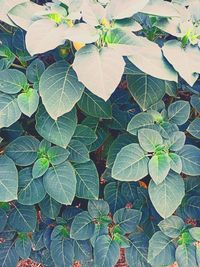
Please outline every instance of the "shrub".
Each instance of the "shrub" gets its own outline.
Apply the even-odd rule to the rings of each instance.
[[[79,264],[83,267],[111,267],[116,265],[120,255],[120,250],[125,251],[125,258],[129,267],[150,266],[168,266],[176,262],[181,267],[200,267],[200,151],[199,147],[200,131],[200,4],[198,0],[185,1],[175,0],[170,1],[154,0],[56,0],[45,4],[40,1],[16,0],[0,0],[0,29],[0,137],[0,266],[5,267],[15,267],[20,259],[29,258],[46,266],[69,267]]]

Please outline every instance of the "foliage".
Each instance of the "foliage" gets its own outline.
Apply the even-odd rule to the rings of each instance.
[[[83,267],[111,267],[117,264],[120,254],[120,250],[124,248],[126,261],[129,267],[139,266],[146,267],[169,266],[176,261],[179,267],[200,267],[200,78],[200,4],[198,0],[183,1],[145,0],[58,0],[50,1],[0,0],[0,211],[0,266],[5,267],[15,267],[20,259],[30,258],[43,264],[44,267],[72,267],[79,263]]]

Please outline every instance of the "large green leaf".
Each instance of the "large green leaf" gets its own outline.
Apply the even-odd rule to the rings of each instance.
[[[5,242],[1,242],[0,245],[0,264],[2,267],[6,267],[17,266],[17,265],[19,258],[19,257],[15,249],[14,244],[12,241],[7,241]]]
[[[99,191],[99,176],[95,165],[92,160],[87,162],[78,164],[75,164],[73,165],[75,169],[77,183],[76,188],[76,196],[80,198],[89,199],[98,199]]]
[[[42,101],[48,113],[52,118],[56,120],[57,118],[70,111],[78,101],[80,99],[84,89],[84,86],[78,81],[76,73],[74,71],[68,63],[64,61],[58,61],[47,68],[43,73],[40,79],[39,86],[39,91],[42,98]]]
[[[111,0],[107,7],[106,13],[107,11],[107,16],[111,19],[121,19],[133,16],[136,13],[142,10],[148,2],[148,0],[136,0],[132,1],[128,0]]]
[[[181,176],[180,175],[173,172],[170,172],[167,176],[163,182],[158,185],[157,185],[151,180],[148,188],[149,192],[150,198],[155,208],[160,215],[164,218],[166,218],[172,215],[173,213],[181,203],[182,200],[185,194],[184,182]]]
[[[113,220],[118,227],[123,231],[123,234],[134,232],[136,228],[140,221],[142,214],[140,211],[132,209],[124,208],[123,208],[116,211],[113,217]]]
[[[116,52],[112,48],[105,47],[100,50],[94,45],[87,45],[81,49],[76,53],[74,62],[73,67],[77,74],[78,78],[91,92],[105,100],[107,100],[115,90],[119,83],[123,74],[125,64],[123,58]]]
[[[56,120],[54,120],[49,116],[44,107],[45,106],[40,106],[37,113],[36,114],[36,129],[39,134],[44,138],[52,143],[62,147],[66,148],[70,141],[75,131],[76,125],[77,125],[76,110],[74,109],[70,112],[65,114]]]
[[[189,119],[190,113],[190,106],[189,102],[181,100],[180,100],[171,104],[168,108],[168,117],[169,121],[178,125],[182,125],[183,124]]]
[[[0,167],[1,165],[0,172],[0,201],[3,202],[7,202],[12,200],[17,199],[18,181],[18,172],[16,167],[13,161],[5,155],[4,156],[0,156]]]
[[[193,176],[200,175],[200,149],[192,145],[185,145],[178,153],[181,158],[183,167],[182,170],[185,174]]]
[[[156,131],[151,129],[140,129],[138,132],[138,138],[140,146],[146,151],[149,152],[155,152],[157,146],[162,145],[163,141],[162,137],[159,132]]]
[[[12,126],[11,125],[14,123],[20,118],[21,114],[21,112],[19,108],[17,103],[17,99],[13,96],[2,93],[0,93],[0,128]]]
[[[78,107],[85,113],[90,116],[94,117],[107,119],[112,117],[112,113],[111,104],[109,101],[106,102],[101,98],[95,95],[88,90],[86,88],[79,102],[78,103]]]
[[[193,120],[188,127],[187,130],[191,135],[199,139],[200,139],[200,118],[197,118]]]
[[[116,242],[107,235],[103,235],[99,237],[98,237],[95,243],[94,248],[94,256],[95,266],[98,267],[108,267],[113,266],[117,263],[119,256],[120,252],[120,248],[117,242]]]
[[[29,26],[27,30],[26,39],[26,45],[27,49],[31,56],[48,51],[54,49],[58,46],[64,44],[66,37],[66,31],[67,27],[65,23],[59,26],[53,21],[49,19],[41,19],[36,21]]]
[[[74,258],[73,244],[73,240],[69,239],[65,239],[61,240],[53,240],[51,243],[50,250],[52,259],[53,259],[55,265],[61,267],[65,267],[72,266]]]
[[[196,259],[196,250],[194,245],[192,244],[188,245],[184,244],[180,245],[179,245],[176,250],[176,260],[178,265],[182,267],[185,267],[198,266]]]
[[[23,166],[27,166],[33,163],[37,158],[37,152],[39,148],[39,142],[35,137],[29,136],[23,136],[19,137],[13,141],[7,146],[5,151],[6,155],[10,157],[14,161],[16,165]]]
[[[166,153],[155,155],[150,159],[149,164],[149,173],[151,177],[156,184],[158,184],[162,183],[164,179],[165,179],[168,174],[171,167],[170,163],[171,159],[167,153]]]
[[[39,103],[39,96],[36,90],[34,89],[30,89],[26,92],[22,93],[18,95],[17,99],[18,105],[22,113],[28,116],[29,117],[31,117],[33,113],[37,110]]]
[[[7,94],[15,94],[22,90],[22,89],[26,84],[27,86],[27,81],[26,77],[23,72],[13,69],[4,69],[6,70],[0,71],[0,91]]]
[[[36,210],[34,206],[27,206],[19,204],[16,204],[13,209],[9,215],[8,222],[10,226],[14,229],[19,232],[30,232],[35,231],[37,219],[36,216]]]
[[[171,265],[175,260],[175,251],[176,249],[172,241],[172,239],[163,234],[161,231],[157,231],[152,237],[149,242],[148,258],[148,262],[153,266]]]
[[[45,189],[44,188],[42,178],[40,178],[34,179],[32,175],[32,170],[29,166],[28,168],[22,169],[19,173],[19,187],[18,198],[18,202],[24,205],[32,205],[38,203],[45,197],[46,193]]]
[[[126,248],[126,254],[125,252],[126,260],[127,262],[129,267],[135,267],[135,263],[137,262],[138,266],[143,267],[148,267],[150,266],[147,261],[148,245],[148,240],[144,233],[135,233],[129,236],[129,241],[130,247]]]
[[[180,235],[182,230],[184,229],[185,225],[184,221],[179,217],[173,215],[161,221],[158,225],[161,231],[166,235],[172,238],[176,238]]]
[[[143,110],[146,110],[154,104],[161,100],[165,93],[165,88],[164,81],[153,77],[146,74],[138,70],[135,74],[129,75],[127,75],[128,87],[129,90],[133,97]]]
[[[116,158],[112,169],[112,177],[118,180],[123,181],[137,181],[144,177],[148,174],[148,163],[149,159],[148,158],[138,144],[129,144],[121,149]]]
[[[200,59],[199,47],[195,46],[189,45],[185,48],[182,47],[182,43],[176,40],[171,40],[167,42],[166,42],[163,47],[163,51],[164,55],[167,59],[173,66],[183,79],[191,86],[193,86],[193,85],[198,78],[198,73],[200,73],[200,67],[198,63]]]
[[[93,219],[87,211],[82,211],[84,212],[79,213],[74,219],[71,226],[70,237],[77,240],[86,240],[92,237],[94,233],[95,227],[95,223],[94,225]]]
[[[76,178],[74,170],[72,166],[69,162],[65,162],[59,165],[53,166],[44,174],[43,181],[46,192],[58,202],[66,205],[70,205],[72,202],[74,198],[76,190]]]

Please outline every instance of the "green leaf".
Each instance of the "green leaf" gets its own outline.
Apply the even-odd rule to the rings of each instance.
[[[190,229],[189,230],[190,235],[191,233],[192,238],[193,238],[198,241],[200,241],[200,227],[195,227]]]
[[[84,144],[79,141],[75,140],[72,139],[67,147],[70,153],[68,160],[77,163],[84,163],[90,161],[89,152],[87,148]]]
[[[90,241],[86,240],[75,240],[74,243],[74,252],[75,256],[74,256],[76,260],[81,262],[83,264],[92,260],[93,256],[92,246],[91,245]]]
[[[192,245],[188,245],[184,244],[183,245],[179,245],[176,250],[176,260],[178,265],[182,267],[198,266],[197,263],[196,259],[196,255],[195,246],[191,244]]]
[[[183,220],[180,217],[172,215],[172,216],[161,221],[158,225],[161,231],[166,235],[171,238],[175,238],[179,237],[181,233],[185,226],[185,224]]]
[[[155,183],[155,184],[159,184],[162,183],[168,174],[171,167],[170,163],[171,159],[167,153],[166,153],[155,155],[150,159],[149,164],[149,173],[151,177]]]
[[[40,208],[42,212],[42,214],[43,214],[49,218],[54,219],[58,216],[59,213],[61,208],[61,204],[59,203],[51,197],[48,195],[46,195],[44,199],[39,203]]]
[[[35,60],[31,62],[29,66],[27,67],[26,72],[27,79],[32,83],[40,82],[39,81],[41,76],[45,69],[45,65],[42,60],[41,60],[37,58]],[[31,4],[35,4],[33,3],[31,2]]]
[[[129,17],[131,17],[136,13],[141,11],[145,6],[148,2],[148,0],[137,0],[133,1],[125,0],[111,0],[106,9],[107,13],[107,16],[111,19],[121,19]]]
[[[18,260],[19,262],[19,257],[15,249],[13,242],[9,240],[10,241],[2,242],[0,244],[0,264],[2,267],[6,267],[17,266]]]
[[[148,174],[148,163],[149,159],[148,158],[138,144],[129,144],[121,149],[116,158],[112,169],[112,177],[116,179],[116,180],[125,181],[137,181],[144,177]]]
[[[197,112],[200,113],[200,97],[197,95],[192,95],[191,97],[191,101],[190,102],[192,106],[193,107],[194,107]]]
[[[186,82],[191,86],[195,83],[198,78],[198,73],[200,73],[200,67],[198,63],[200,58],[199,49],[197,46],[188,45],[184,48],[182,47],[182,43],[177,40],[170,40],[165,43],[162,49],[165,57],[166,57],[168,61],[172,64],[175,69]]]
[[[76,190],[76,178],[74,170],[72,166],[69,162],[65,162],[63,163],[52,167],[48,169],[43,178],[43,181],[46,192],[53,198],[58,202],[62,204],[69,205],[71,204],[74,198]]]
[[[9,215],[8,222],[10,226],[14,229],[19,232],[23,232],[23,233],[35,231],[37,219],[36,218],[36,210],[34,206],[26,206],[19,204],[17,204],[13,209]]]
[[[158,146],[163,144],[163,140],[162,137],[159,132],[156,131],[151,129],[140,129],[138,132],[138,137],[140,146],[146,151],[149,152],[155,152]]]
[[[103,48],[99,51],[97,47],[93,45],[87,45],[79,50],[76,54],[74,62],[73,67],[77,74],[79,80],[93,93],[98,96],[102,98],[106,101],[111,95],[114,91],[118,85],[124,72],[124,68],[125,64],[123,58],[116,52],[113,49],[106,47]]]
[[[39,146],[39,142],[35,137],[29,136],[20,136],[9,144],[6,148],[5,152],[7,156],[8,156],[14,161],[16,165],[23,166],[27,166],[33,163],[37,158],[37,153]]]
[[[3,202],[7,202],[12,200],[17,199],[18,181],[18,172],[16,167],[13,161],[5,155],[1,156],[0,157],[0,166],[4,166],[0,168],[0,201]]]
[[[49,161],[52,165],[57,165],[62,163],[68,159],[70,152],[68,150],[58,146],[53,146],[48,149],[47,154]]]
[[[66,34],[67,25],[63,24],[59,26],[53,21],[49,19],[39,19],[30,25],[28,28],[26,36],[26,45],[27,49],[31,56],[35,55],[36,54],[43,53],[56,48],[56,47],[65,43],[66,38],[65,34]],[[37,39],[37,42],[33,41]]]
[[[117,262],[119,258],[120,252],[120,248],[117,242],[113,240],[107,235],[103,235],[99,237],[98,237],[95,243],[94,248],[94,258],[95,266],[98,267],[107,267],[114,266]]]
[[[170,81],[165,81],[165,89],[166,93],[170,96],[176,97],[177,96],[177,92],[178,88],[176,87],[178,87],[176,82]]]
[[[130,133],[134,135],[137,135],[139,129],[143,128],[147,128],[152,126],[153,124],[154,126],[154,119],[152,115],[148,113],[144,112],[143,112],[136,114],[131,120],[128,125],[127,130]]]
[[[19,108],[17,103],[17,99],[14,96],[2,93],[0,93],[0,128],[12,126],[11,125],[14,123],[20,118],[21,114],[21,112]]]
[[[181,100],[180,100],[171,104],[168,108],[168,118],[171,123],[176,123],[174,124],[180,125],[184,124],[189,119],[190,111],[190,106],[189,102]]]
[[[34,114],[37,109],[39,104],[39,96],[36,90],[34,89],[28,89],[28,92],[22,93],[18,95],[17,99],[18,105],[22,113],[30,117]]]
[[[178,174],[171,172],[167,175],[167,176],[163,182],[158,185],[157,185],[151,180],[148,188],[151,201],[152,201],[153,205],[158,213],[164,218],[171,216],[180,204],[185,194],[184,182],[181,176]]]
[[[138,70],[136,73],[131,75],[127,75],[128,88],[135,100],[143,110],[146,110],[163,98],[163,97],[165,93],[165,88],[164,81],[150,76]]]
[[[85,113],[90,116],[94,117],[107,119],[112,117],[112,112],[111,105],[109,101],[106,102],[101,98],[95,95],[91,92],[88,90],[86,88],[79,102],[78,103],[78,107]]]
[[[84,86],[78,81],[76,73],[74,71],[68,63],[64,61],[58,61],[47,68],[43,73],[40,79],[39,87],[39,91],[44,105],[49,115],[55,120],[59,117],[68,112],[72,110],[72,109],[76,103],[80,99],[84,89]]]
[[[53,259],[55,265],[61,267],[65,267],[72,266],[74,260],[73,241],[74,240],[68,239],[65,239],[61,240],[53,240],[51,243],[50,250],[52,259]]]
[[[0,233],[3,232],[5,227],[7,223],[7,216],[6,212],[3,208],[2,206],[0,209]]]
[[[130,233],[135,231],[138,224],[139,224],[142,214],[140,211],[132,209],[124,208],[123,208],[116,211],[113,217],[113,220],[118,227],[122,230],[123,234]]]
[[[29,258],[30,256],[32,245],[30,238],[26,235],[26,236],[21,237],[23,238],[18,237],[15,242],[15,249],[20,258],[25,259]]]
[[[95,224],[93,223],[93,219],[87,211],[83,211],[77,215],[76,216],[73,221],[71,226],[70,237],[77,240],[86,240],[92,237],[94,233],[95,228]]]
[[[40,177],[45,174],[46,170],[47,171],[49,167],[49,160],[45,158],[40,158],[36,161],[35,162],[33,166],[32,172],[33,178],[37,178]]]
[[[57,225],[53,230],[51,234],[51,240],[62,240],[64,238],[69,238],[69,230],[65,227],[67,226],[61,225]]]
[[[165,17],[179,17],[180,15],[177,10],[175,5],[172,4],[164,1],[156,0],[149,0],[147,5],[145,6],[141,12],[146,14],[158,16]]]
[[[148,261],[151,265],[156,266],[160,266],[165,265],[167,266],[172,264],[175,260],[175,251],[176,249],[172,241],[172,239],[163,234],[161,231],[157,231],[152,237],[149,242],[148,259]]]
[[[0,47],[0,70],[6,69],[10,67],[14,61],[15,60],[15,56],[12,52],[8,46],[1,44]]]
[[[112,168],[114,162],[117,155],[123,147],[127,145],[137,141],[136,138],[131,136],[132,135],[125,134],[121,134],[114,140],[109,149],[107,159],[106,165],[108,168]]]
[[[77,183],[76,188],[76,196],[80,198],[89,199],[98,199],[99,191],[99,177],[95,164],[94,165],[93,161],[88,161],[88,162],[76,164],[73,165],[75,170]]]
[[[169,157],[171,158],[170,165],[171,169],[176,172],[180,174],[182,170],[182,161],[180,156],[174,153],[169,153]]]
[[[73,136],[73,139],[81,142],[86,145],[86,146],[91,144],[96,141],[97,137],[95,133],[92,129],[85,125],[79,124],[78,124],[76,128],[75,132]]]
[[[36,129],[39,134],[44,138],[50,142],[59,146],[66,148],[70,141],[75,131],[77,123],[76,110],[74,109],[70,112],[65,114],[56,120],[54,120],[49,116],[44,107],[45,106],[39,106],[38,112],[36,114]]]
[[[199,139],[200,139],[200,118],[197,118],[193,120],[188,127],[187,130],[191,135]]]
[[[107,202],[102,199],[98,199],[100,200],[90,200],[88,203],[88,210],[89,214],[93,217],[91,218],[99,218],[103,216],[107,216],[109,212],[109,206]]]
[[[147,261],[148,245],[148,240],[144,233],[137,233],[137,232],[135,233],[130,235],[129,237],[129,241],[130,247],[128,248],[126,248],[126,252],[125,254],[127,263],[129,267],[135,267],[135,264],[137,258],[137,262],[138,266],[144,267],[148,267],[150,266]]]
[[[18,198],[18,202],[24,205],[33,205],[40,202],[45,196],[46,194],[46,192],[44,188],[42,179],[41,178],[35,179],[34,178],[32,175],[32,170],[29,166],[28,168],[22,169],[19,173],[19,187]]]
[[[174,132],[170,136],[169,140],[165,141],[167,142],[165,143],[169,145],[169,149],[172,151],[178,151],[183,148],[183,147],[185,143],[186,137],[184,132],[176,131]]]
[[[182,167],[182,172],[185,174],[193,176],[200,175],[200,149],[192,145],[185,145],[178,153],[178,154],[181,158],[182,162],[183,169]]]
[[[21,91],[23,87],[27,85],[27,81],[26,77],[23,72],[13,69],[6,69],[2,71],[0,71],[0,91],[7,94],[15,94]]]

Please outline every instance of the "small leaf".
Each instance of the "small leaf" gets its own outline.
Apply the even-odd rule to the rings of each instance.
[[[167,175],[167,176],[163,182],[158,185],[157,185],[151,180],[148,188],[149,192],[150,198],[157,212],[164,218],[166,218],[172,215],[173,213],[181,203],[182,200],[185,194],[184,182],[181,176],[178,174],[171,172]]]
[[[192,238],[193,238],[198,241],[200,241],[200,227],[195,227],[190,229],[189,230],[190,235],[191,233]]]
[[[109,206],[107,202],[102,199],[98,199],[100,200],[90,200],[88,203],[88,211],[90,215],[94,218],[99,218],[103,216],[107,216],[109,212]]]
[[[113,217],[113,219],[115,223],[123,232],[123,234],[134,232],[136,228],[140,221],[142,213],[140,211],[132,209],[124,208],[123,208],[116,211]]]
[[[171,158],[170,165],[171,169],[176,172],[180,174],[182,170],[182,161],[180,156],[174,153],[169,153],[169,157]]]
[[[54,219],[58,216],[59,213],[61,208],[61,204],[59,203],[51,197],[50,196],[46,194],[45,198],[39,203],[40,208],[42,212],[42,214],[43,214],[49,218]]]
[[[7,146],[5,151],[6,155],[10,157],[15,163],[16,165],[23,166],[27,166],[31,164],[35,161],[37,157],[37,153],[39,146],[39,141],[35,138],[31,136],[21,136],[16,139]]]
[[[28,89],[28,92],[19,94],[17,98],[18,105],[22,113],[28,116],[29,117],[31,117],[33,113],[37,110],[39,103],[39,96],[36,90],[34,89]]]
[[[70,112],[65,114],[62,116],[57,119],[59,120],[54,120],[49,116],[44,107],[45,106],[39,106],[38,112],[36,114],[36,129],[39,134],[44,138],[50,142],[59,146],[66,148],[70,141],[75,131],[76,125],[77,125],[76,110],[74,109]]]
[[[169,149],[173,151],[179,151],[183,147],[185,143],[186,137],[184,132],[176,131],[174,132],[173,132],[169,139],[166,143],[170,144],[169,145]]]
[[[164,220],[161,221],[158,225],[161,231],[166,235],[172,238],[177,238],[181,233],[185,226],[185,224],[183,220],[179,217],[173,215],[168,218]]]
[[[130,133],[134,135],[137,135],[139,129],[143,128],[147,128],[152,126],[153,124],[154,126],[154,119],[152,115],[148,113],[142,112],[137,114],[131,119],[131,120],[128,125],[127,130]]]
[[[40,79],[39,86],[39,91],[44,105],[48,113],[54,120],[68,112],[70,112],[76,103],[80,99],[84,89],[84,86],[78,80],[76,74],[69,64],[64,61],[58,61],[47,68],[43,73]]]
[[[58,146],[53,146],[48,149],[47,154],[49,160],[52,165],[57,165],[62,163],[67,160],[67,159],[69,156],[70,152],[68,150]]]
[[[87,211],[83,211],[77,215],[76,216],[73,221],[71,227],[70,237],[77,240],[86,240],[92,237],[94,233],[95,225],[93,222],[93,218],[91,217]]]
[[[22,238],[18,237],[15,242],[15,248],[17,253],[22,259],[26,259],[30,257],[31,250],[32,244],[30,238],[27,236],[23,236]]]
[[[193,136],[199,139],[200,139],[200,118],[197,118],[192,121],[187,129],[188,132]]]
[[[40,158],[36,161],[35,162],[33,166],[32,172],[33,178],[37,178],[40,177],[45,174],[46,170],[47,171],[49,167],[49,160],[45,158]]]
[[[21,91],[23,87],[27,85],[27,81],[26,77],[23,72],[13,69],[6,69],[2,71],[0,71],[0,91],[7,94],[15,94]]]
[[[190,111],[190,106],[189,102],[181,100],[180,100],[171,104],[168,108],[168,115],[169,121],[178,125],[182,125],[183,124],[189,119]]]
[[[178,154],[181,158],[183,167],[182,170],[183,173],[193,176],[200,175],[200,149],[192,145],[185,145],[178,153]]]
[[[184,244],[183,245],[179,245],[176,250],[176,260],[178,265],[182,267],[198,266],[197,263],[196,259],[196,255],[195,246],[191,244],[192,245],[188,245]]]
[[[46,192],[58,202],[62,204],[69,205],[71,204],[74,198],[76,189],[76,179],[74,170],[72,166],[69,162],[65,162],[63,163],[52,167],[48,169],[43,178],[43,181]]]
[[[77,163],[84,163],[89,161],[90,160],[89,156],[89,152],[87,148],[84,144],[79,141],[75,140],[72,139],[67,147],[70,153],[68,160]]]
[[[14,163],[10,158],[5,155],[1,156],[0,157],[0,166],[4,166],[0,168],[0,201],[3,202],[7,202],[12,200],[17,199],[18,181],[18,172],[16,167]]]
[[[107,235],[103,235],[98,237],[94,245],[94,260],[96,267],[108,267],[113,266],[117,263],[119,256],[120,252],[120,248],[117,242],[113,240]]]
[[[91,243],[87,240],[74,240],[74,256],[76,260],[81,262],[81,264],[85,264],[84,263],[92,260],[93,254]]]
[[[145,151],[150,152],[155,152],[157,146],[161,145],[163,144],[163,140],[162,137],[159,132],[156,131],[151,129],[140,129],[138,132],[138,137],[140,145]]]
[[[156,184],[158,184],[162,183],[164,179],[165,179],[168,174],[171,167],[170,162],[171,161],[169,155],[164,153],[162,154],[155,155],[150,159],[149,164],[149,173],[151,177]]]
[[[41,60],[37,58],[36,60],[35,58],[35,60],[31,62],[31,64],[27,67],[26,72],[27,79],[32,83],[39,82],[41,76],[45,69],[45,65],[42,60]],[[31,4],[33,4],[32,1]]]
[[[36,211],[34,206],[26,206],[19,204],[15,206],[9,215],[8,222],[10,226],[14,229],[19,232],[31,232],[35,230],[36,226],[37,219],[36,218]]]
[[[129,144],[121,149],[116,158],[112,169],[112,177],[118,180],[123,181],[137,181],[144,177],[148,174],[148,167],[147,165],[149,160],[148,158],[138,144]]]
[[[92,129],[85,125],[79,124],[77,126],[74,134],[73,137],[74,140],[78,140],[79,141],[86,145],[86,146],[91,144],[96,141],[97,137],[95,133]]]

